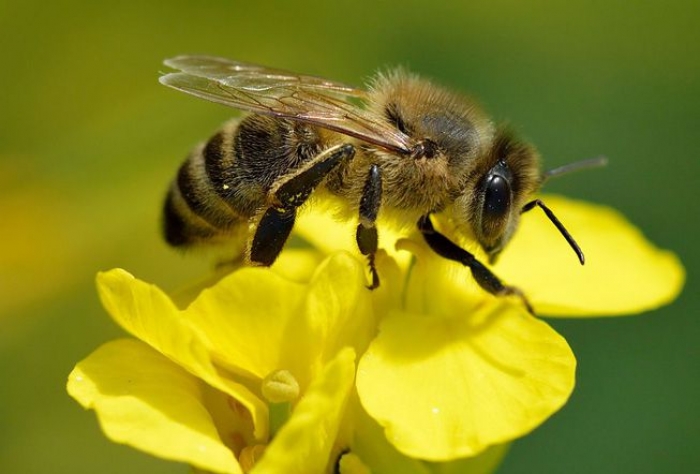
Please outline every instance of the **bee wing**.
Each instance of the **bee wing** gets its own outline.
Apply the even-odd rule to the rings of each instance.
[[[162,75],[159,80],[162,84],[211,101],[246,111],[292,119],[317,125],[401,153],[409,153],[413,144],[409,137],[378,116],[353,103],[349,99],[367,101],[367,92],[344,84],[313,76],[302,75],[252,64],[205,56],[180,56],[165,61],[164,64],[180,71]]]

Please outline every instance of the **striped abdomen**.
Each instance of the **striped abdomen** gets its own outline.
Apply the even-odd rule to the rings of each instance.
[[[294,170],[302,163],[317,154],[322,148],[318,130],[311,126],[288,120],[259,115],[249,115],[241,121],[235,120],[229,122],[205,144],[195,148],[182,165],[168,192],[164,207],[164,233],[166,241],[173,246],[189,246],[202,243],[216,243],[238,235],[246,228],[250,219],[267,206],[269,190],[280,177]]]

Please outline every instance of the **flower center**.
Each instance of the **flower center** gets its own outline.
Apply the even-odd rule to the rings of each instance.
[[[261,391],[266,400],[272,403],[277,403],[292,402],[298,398],[300,390],[298,382],[292,374],[287,370],[279,370],[269,373],[262,382]]]

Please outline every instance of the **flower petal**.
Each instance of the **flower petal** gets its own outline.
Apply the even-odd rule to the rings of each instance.
[[[352,215],[347,212],[347,206],[338,198],[331,196],[324,196],[323,200],[315,200],[312,204],[312,208],[301,212],[295,226],[295,232],[318,249],[327,254],[341,250],[345,250],[353,255],[361,257],[356,243],[357,215]],[[399,263],[404,269],[408,262],[410,256],[396,251],[395,242],[415,229],[415,223],[410,222],[408,227],[403,223],[389,217],[380,216],[377,223],[379,242],[379,248],[383,249]]]
[[[330,198],[322,200],[315,200],[311,203],[313,207],[305,210],[300,213],[295,224],[294,232],[298,234],[318,249],[327,254],[340,250],[359,253],[355,242],[356,224],[342,216],[338,216],[337,209],[342,204]]]
[[[203,403],[201,382],[169,360],[139,341],[122,339],[106,343],[77,365],[70,375],[67,387],[69,394],[85,407],[96,411],[100,424],[108,438],[119,443],[123,443],[162,458],[184,462],[211,472],[236,474],[242,472],[232,452],[221,441],[215,425]]]
[[[357,385],[360,400],[367,411],[385,430],[387,438],[400,451],[412,457],[441,461],[479,454],[490,446],[508,441],[528,433],[559,409],[567,400],[574,386],[575,359],[566,341],[545,323],[526,314],[520,307],[497,300],[494,304],[484,304],[473,313],[459,317],[428,316],[396,312],[383,321],[379,334],[359,363]]]
[[[434,473],[439,474],[489,474],[496,472],[508,452],[510,447],[509,443],[493,445],[481,453],[477,456],[473,457],[459,459],[452,461],[435,465]]]
[[[308,283],[318,266],[325,257],[325,254],[315,249],[286,248],[280,255],[271,268],[274,271],[285,278],[292,281],[302,283]]]
[[[432,474],[430,470],[423,461],[405,456],[397,451],[395,447],[388,442],[384,434],[384,430],[360,407],[356,400],[352,401],[359,406],[351,408],[352,423],[354,428],[352,444],[350,452],[357,455],[363,463],[368,466],[373,474],[392,474],[396,473],[407,474]]]
[[[264,453],[261,459],[251,473],[258,474],[297,473],[302,474],[326,472],[327,467],[334,463],[331,455],[343,415],[347,400],[353,386],[355,366],[355,351],[351,348],[344,348],[334,359],[329,362],[312,382],[305,394],[296,406],[288,422],[282,427]]]
[[[217,285],[202,292],[186,311],[187,319],[203,333],[207,334],[208,345],[216,355],[218,361],[230,370],[262,379],[277,370],[289,370],[301,386],[305,387],[318,369],[343,346],[362,343],[363,347],[368,343],[373,321],[370,300],[370,292],[365,289],[365,278],[363,265],[345,252],[336,252],[320,264],[308,285],[293,283],[266,269],[250,268],[239,270],[221,280]]]
[[[304,285],[292,282],[267,269],[259,268],[243,268],[223,278],[215,285],[202,291],[199,296],[184,312],[188,322],[206,337],[207,346],[215,355],[217,362],[230,370],[262,380],[271,372],[280,368],[280,348],[287,337],[286,333],[297,318],[304,291]]]
[[[210,385],[230,395],[239,402],[250,412],[255,428],[255,437],[260,440],[267,439],[269,429],[266,405],[246,387],[221,376],[211,357],[204,334],[186,320],[168,296],[155,286],[142,282],[123,270],[116,269],[98,274],[97,280],[100,297],[104,306],[114,320],[126,330]]]
[[[592,315],[603,316],[639,313],[668,303],[678,295],[684,283],[684,270],[677,257],[671,252],[660,250],[647,241],[641,233],[616,211],[606,207],[570,200],[554,196],[545,196],[544,200],[579,243],[586,256],[586,263],[582,267],[565,241],[544,215],[532,215],[536,210],[523,216],[519,230],[493,270],[510,283],[525,291],[538,313],[550,315],[556,314],[569,316]]]
[[[291,325],[286,339],[282,344],[286,360],[293,361],[296,367],[312,366],[319,367],[325,364],[345,346],[351,346],[362,352],[368,344],[375,330],[375,324],[371,302],[371,292],[366,287],[367,282],[363,264],[346,252],[336,252],[324,261],[318,268],[309,285],[302,311]]]

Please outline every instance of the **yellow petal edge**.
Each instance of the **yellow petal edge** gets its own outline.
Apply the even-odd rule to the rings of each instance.
[[[110,271],[99,273],[97,278],[98,290],[102,303],[113,319],[127,331],[211,386],[230,395],[239,402],[250,412],[254,424],[256,439],[266,439],[268,435],[268,428],[267,406],[245,386],[222,376],[215,365],[208,345],[206,336],[189,322],[166,294],[156,286],[137,279],[123,269],[115,269]]]
[[[107,437],[115,442],[126,444],[161,458],[184,462],[210,472],[226,474],[242,474],[241,470],[233,454],[221,441],[215,426],[202,401],[200,381],[140,341],[128,339],[122,339],[106,343],[77,365],[68,377],[67,392],[85,408],[95,410],[100,424]]]
[[[550,316],[615,316],[636,314],[657,308],[674,300],[683,288],[685,271],[677,256],[669,251],[656,248],[640,231],[618,212],[608,207],[552,196],[543,196],[544,200],[578,242],[587,258],[584,266],[580,265],[569,246],[545,216],[529,213],[522,217],[520,228],[494,268],[495,272],[509,283],[519,287],[528,295],[538,314]]]
[[[365,410],[384,428],[388,440],[400,451],[409,456],[436,461],[446,461],[479,454],[489,447],[509,441],[527,433],[542,423],[566,402],[574,387],[575,359],[566,341],[545,323],[523,312],[519,307],[501,301],[483,307],[467,317],[443,317],[395,312],[385,319],[378,335],[360,361],[357,378],[358,393]]]

